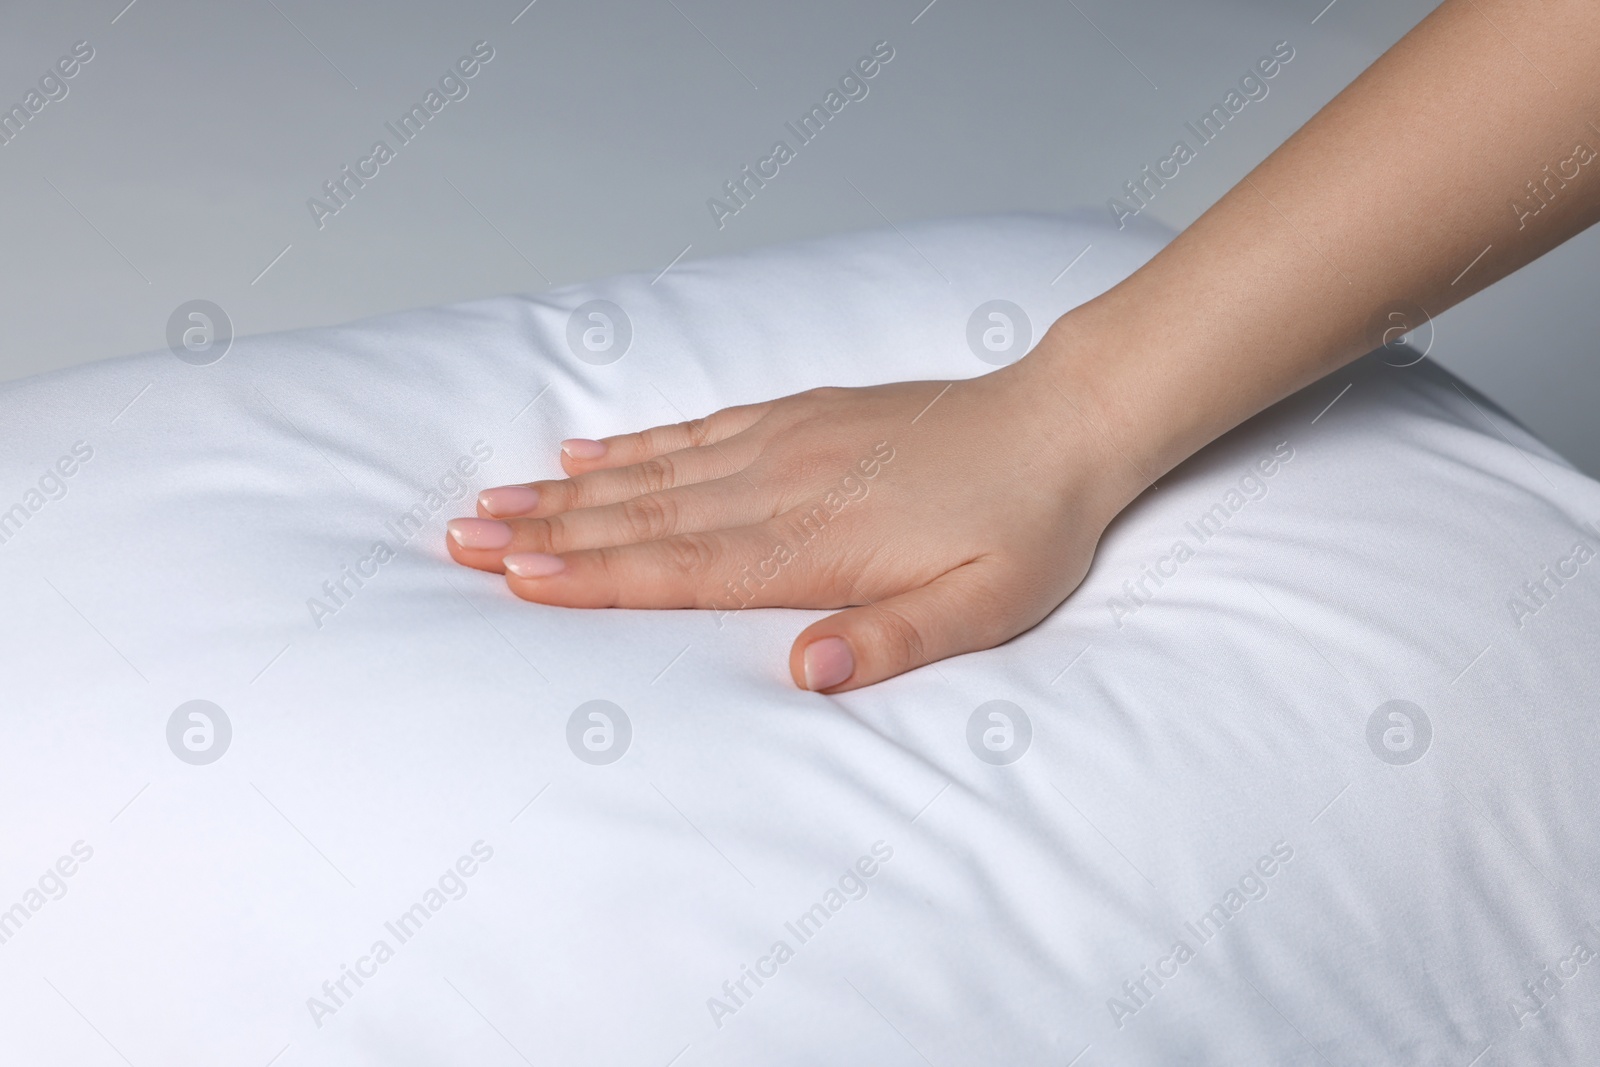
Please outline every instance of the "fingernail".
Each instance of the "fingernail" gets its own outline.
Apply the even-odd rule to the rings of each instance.
[[[457,518],[449,521],[447,527],[450,534],[462,548],[493,550],[508,547],[513,539],[512,528],[505,523],[495,520],[472,518]]]
[[[561,444],[561,450],[569,457],[575,459],[597,459],[605,455],[607,448],[606,444],[597,440],[578,438],[564,440]]]
[[[803,666],[807,690],[818,691],[830,688],[846,681],[854,672],[854,658],[849,643],[841,637],[826,637],[813,642],[806,647],[803,656]]]
[[[566,563],[560,556],[545,553],[529,552],[511,554],[504,557],[502,562],[507,571],[513,575],[523,578],[537,578],[550,576],[565,570]]]
[[[497,517],[503,517],[524,515],[534,510],[537,506],[540,498],[538,490],[526,486],[512,485],[486,489],[478,494],[478,503],[488,513]]]

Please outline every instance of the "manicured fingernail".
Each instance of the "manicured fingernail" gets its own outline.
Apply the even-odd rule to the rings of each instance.
[[[510,526],[501,521],[473,518],[457,518],[449,521],[447,527],[450,534],[462,548],[491,550],[502,549],[510,545],[513,539],[513,533]]]
[[[564,570],[566,566],[565,562],[560,556],[544,553],[530,552],[510,554],[503,558],[502,562],[506,570],[513,575],[522,578],[538,578],[551,576]]]
[[[849,643],[840,637],[826,637],[813,642],[807,646],[803,654],[803,666],[807,690],[818,691],[830,688],[846,681],[854,671],[854,658]]]
[[[478,503],[485,511],[496,517],[505,517],[525,515],[537,507],[539,500],[539,491],[528,486],[512,485],[490,488],[479,493]]]
[[[561,444],[561,450],[569,457],[575,459],[597,459],[605,455],[607,448],[606,443],[597,440],[578,438],[564,440]]]

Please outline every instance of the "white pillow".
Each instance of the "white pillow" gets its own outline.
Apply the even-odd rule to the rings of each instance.
[[[1273,408],[1170,474],[1114,524],[1081,591],[1021,639],[837,698],[796,691],[786,677],[788,643],[815,612],[589,612],[531,606],[445,557],[442,526],[480,487],[557,475],[556,446],[824,384],[967,377],[990,369],[968,344],[974,309],[998,299],[1026,308],[1030,336],[1152,255],[1162,235],[1078,215],[976,218],[842,237],[552,291],[238,341],[220,362],[194,366],[163,351],[0,386],[9,446],[1,462],[0,641],[6,660],[0,763],[6,846],[0,858],[0,1060],[22,1064],[774,1064],[1577,1063],[1600,1059],[1597,741],[1600,488],[1429,362],[1399,369],[1372,358]],[[632,339],[603,352],[605,319],[569,318],[592,299],[624,309]]]

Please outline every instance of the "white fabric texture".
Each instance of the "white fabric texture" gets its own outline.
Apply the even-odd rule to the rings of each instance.
[[[786,673],[787,648],[815,612],[572,611],[531,605],[445,556],[442,526],[483,487],[556,475],[559,439],[621,432],[818,385],[963,378],[989,370],[967,343],[973,309],[998,298],[1026,308],[1032,331],[1123,277],[1160,247],[1162,234],[1081,216],[1008,216],[903,226],[561,289],[238,341],[219,363],[194,367],[165,350],[0,386],[4,694],[1,720],[0,1061],[73,1065],[746,1064],[1562,1064],[1600,1061],[1600,795],[1594,711],[1600,678],[1600,488],[1430,361],[1398,368],[1371,357],[1253,419],[1162,480],[1112,525],[1081,591],[1022,638],[836,698],[796,691]],[[632,325],[626,353],[605,365],[574,358],[568,316],[590,299],[613,301]],[[937,407],[895,447],[937,430]]]

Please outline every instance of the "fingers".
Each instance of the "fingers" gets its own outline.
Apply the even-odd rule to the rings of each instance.
[[[459,519],[450,521],[448,544],[453,558],[469,567],[500,572],[504,556],[524,552],[561,553],[654,540],[677,534],[731,529],[760,523],[772,517],[776,508],[739,475],[632,497],[618,503],[584,508],[540,518],[515,518],[507,520]]]
[[[484,518],[543,517],[578,509],[608,505],[642,495],[719,478],[734,472],[736,461],[719,448],[689,449],[660,455],[629,466],[591,471],[569,478],[490,488],[478,495],[478,514]]]
[[[825,693],[842,692],[866,686],[951,656],[994,647],[1037,623],[1024,604],[1013,602],[1001,591],[997,564],[981,559],[954,569],[924,586],[871,604],[842,611],[804,629],[792,646],[789,663],[792,679],[802,688]]]
[[[597,440],[575,438],[562,442],[562,465],[569,474],[625,466],[668,453],[714,445],[741,432],[758,421],[771,405],[763,403],[723,409],[705,417]]]
[[[520,598],[541,603],[569,607],[700,608],[731,610],[756,602],[802,606],[832,601],[826,590],[809,587],[798,567],[783,567],[778,561],[783,553],[781,538],[764,524],[728,530],[680,534],[645,542],[557,554],[511,553],[503,559],[508,586]]]

